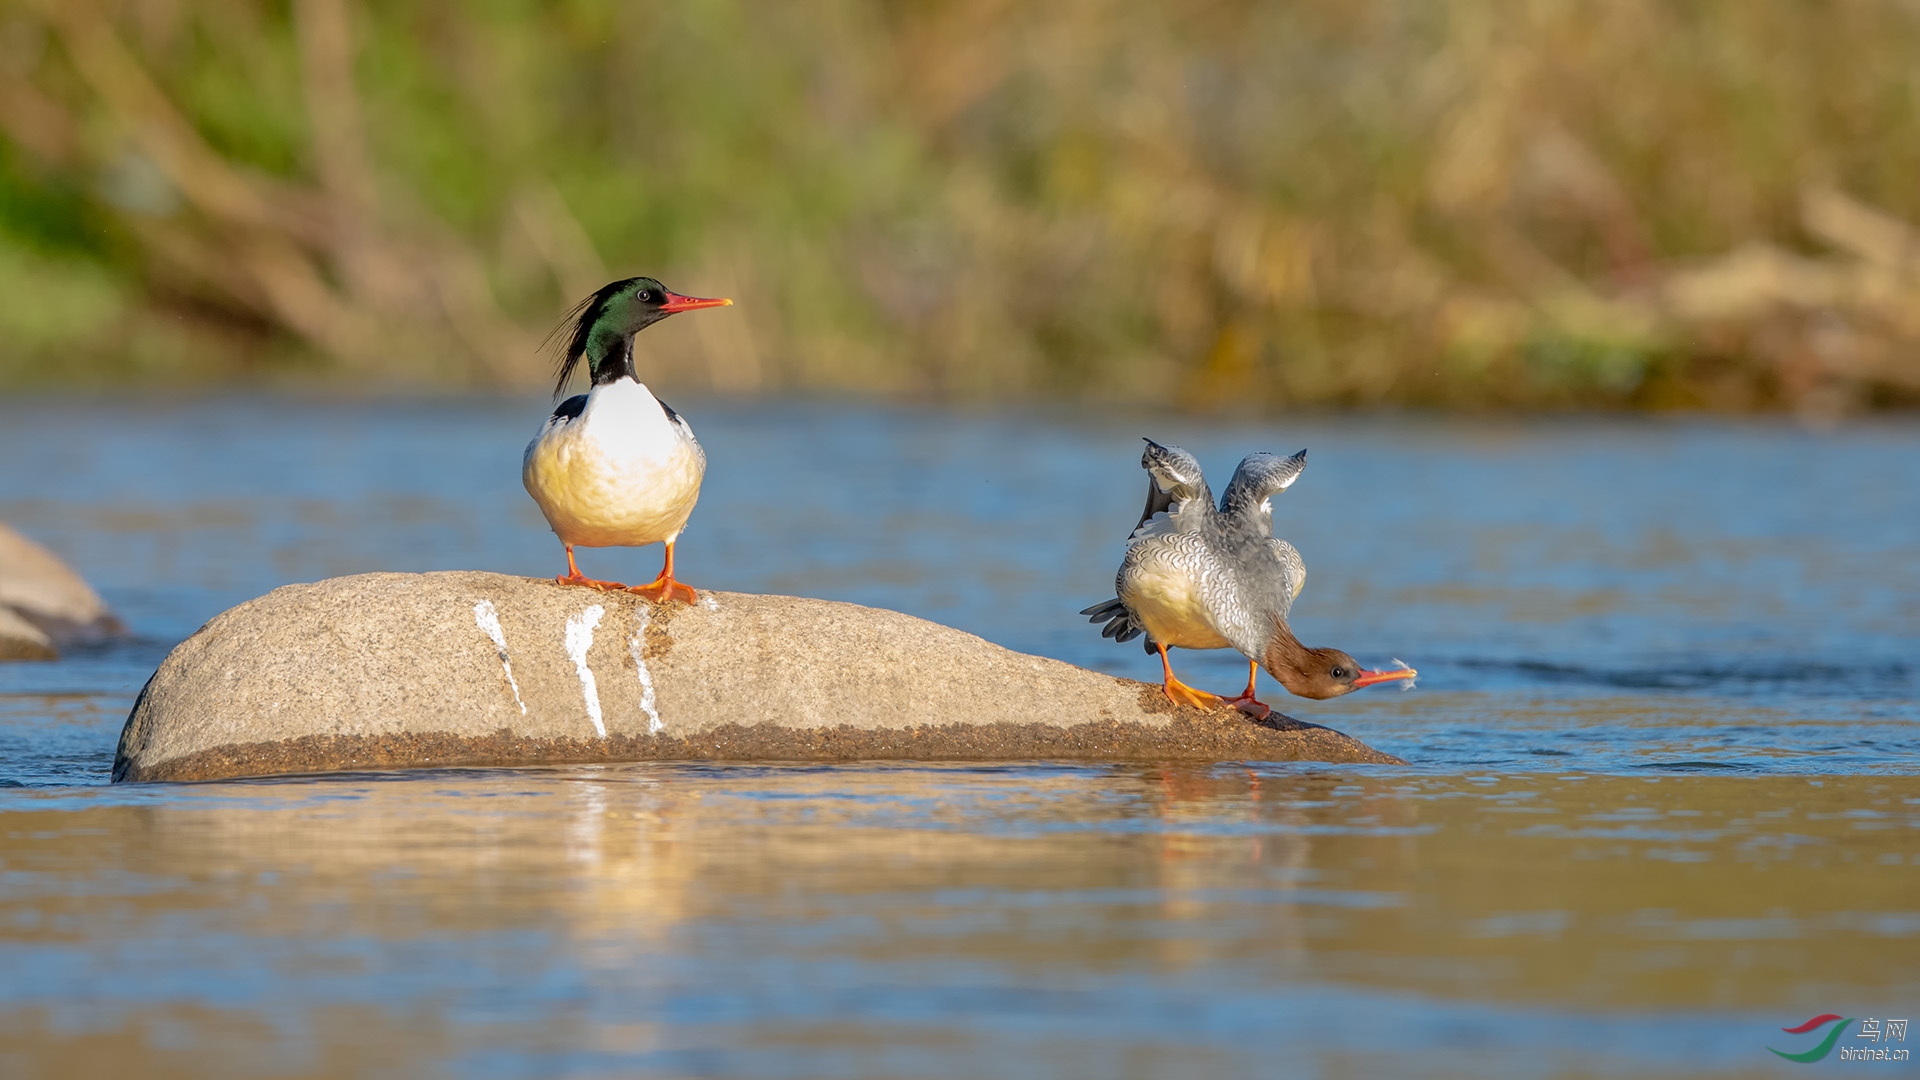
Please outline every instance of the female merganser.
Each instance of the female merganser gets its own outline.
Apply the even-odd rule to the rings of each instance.
[[[609,283],[575,308],[576,320],[560,367],[556,398],[583,357],[587,360],[592,383],[590,392],[563,400],[524,451],[523,482],[565,548],[569,572],[556,582],[602,589],[628,589],[620,583],[586,578],[576,566],[573,547],[637,546],[665,541],[665,565],[654,582],[628,590],[656,600],[696,599],[693,589],[674,580],[674,546],[698,499],[706,458],[686,420],[658,399],[637,379],[631,350],[636,332],[676,312],[729,305],[731,299],[701,299],[674,294],[652,278],[638,277]]]
[[[1160,653],[1167,696],[1175,702],[1209,708],[1224,702],[1261,717],[1271,710],[1255,698],[1255,679],[1261,665],[1292,694],[1317,700],[1335,697],[1375,683],[1416,677],[1412,668],[1377,671],[1363,669],[1346,651],[1303,646],[1289,629],[1286,615],[1305,582],[1305,565],[1291,544],[1272,536],[1271,497],[1289,487],[1306,467],[1306,450],[1285,459],[1263,452],[1241,461],[1217,509],[1196,458],[1177,447],[1162,446],[1149,439],[1141,463],[1151,476],[1146,507],[1131,537],[1116,579],[1117,598],[1081,611],[1095,623],[1106,622],[1101,635],[1123,642],[1145,633],[1147,653]],[[1192,649],[1234,648],[1249,658],[1249,683],[1241,695],[1230,700],[1189,687],[1175,677],[1165,650],[1174,646]]]

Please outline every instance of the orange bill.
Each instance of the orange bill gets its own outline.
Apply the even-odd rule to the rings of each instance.
[[[665,303],[661,305],[660,310],[670,313],[706,308],[732,305],[733,300],[725,298],[699,298],[680,295],[667,290]]]
[[[1361,670],[1353,683],[1355,689],[1380,683],[1398,680],[1409,680],[1417,677],[1417,671],[1409,666],[1386,670]]]

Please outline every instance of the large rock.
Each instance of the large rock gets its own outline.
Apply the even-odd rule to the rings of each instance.
[[[115,780],[189,780],[368,768],[683,759],[745,760],[956,759],[1233,759],[1392,762],[1391,758],[1339,733],[1279,716],[1259,725],[1234,712],[1175,708],[1157,687],[1007,650],[968,634],[899,613],[828,601],[710,592],[697,604],[654,605],[636,597],[479,572],[419,574],[369,574],[283,588],[223,613],[172,652],[143,690],[123,730],[114,768]]]
[[[89,585],[52,553],[0,522],[0,659],[19,658],[52,659],[58,646],[97,641],[124,633],[124,627]]]

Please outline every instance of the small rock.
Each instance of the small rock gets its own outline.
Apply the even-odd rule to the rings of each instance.
[[[0,607],[0,660],[44,660],[57,659],[58,653],[50,639],[38,628],[5,607]]]
[[[126,633],[123,625],[88,584],[49,551],[0,522],[0,608],[36,629],[43,652],[26,653],[33,658],[53,658],[53,650],[67,645],[95,642]],[[0,644],[0,656],[17,658],[22,654],[6,652],[7,646]],[[0,623],[0,640],[9,637],[8,624]]]

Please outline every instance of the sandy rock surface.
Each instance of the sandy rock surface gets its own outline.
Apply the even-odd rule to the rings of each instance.
[[[219,615],[166,659],[139,698],[123,731],[114,769],[115,780],[187,780],[369,768],[648,760],[1151,759],[1394,761],[1343,734],[1280,717],[1259,725],[1230,710],[1177,709],[1153,686],[1007,650],[966,633],[899,613],[834,602],[748,594],[704,593],[698,604],[653,605],[637,597],[480,572],[362,575],[282,588]]]
[[[53,659],[59,646],[100,640],[124,633],[124,627],[90,586],[51,552],[0,522],[0,659]]]

